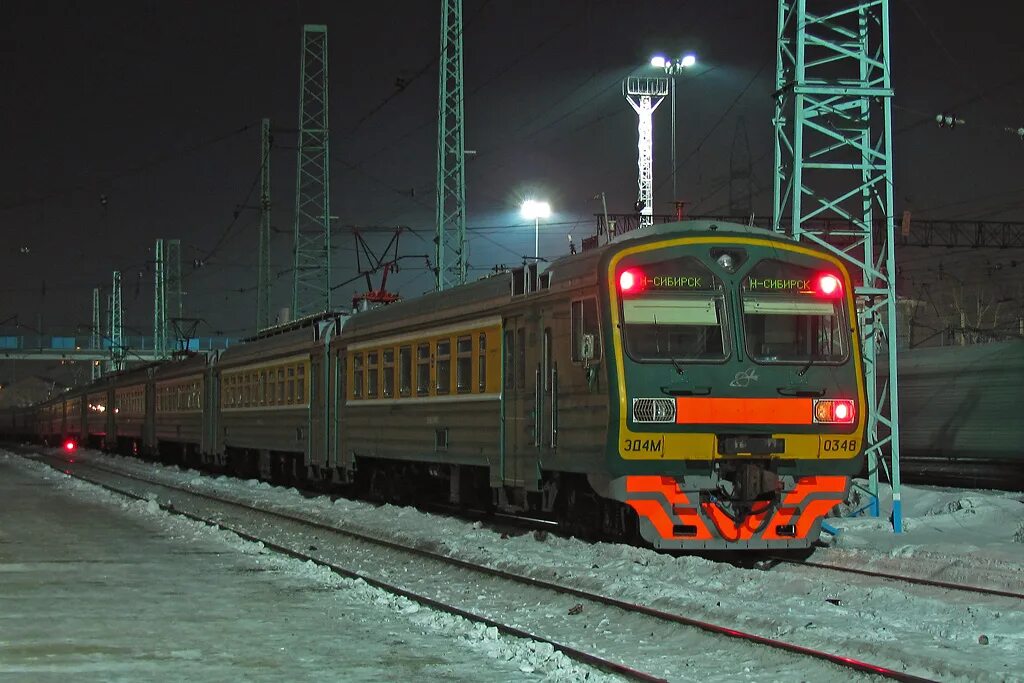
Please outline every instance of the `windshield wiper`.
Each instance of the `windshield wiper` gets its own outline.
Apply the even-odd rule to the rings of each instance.
[[[809,369],[815,362],[817,359],[813,356],[811,356],[806,364],[796,373],[798,377],[803,377]]]

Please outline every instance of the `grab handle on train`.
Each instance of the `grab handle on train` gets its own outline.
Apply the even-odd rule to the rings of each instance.
[[[824,389],[819,389],[783,387],[777,387],[777,391],[780,395],[798,397],[823,397],[827,391]]]
[[[711,393],[711,386],[700,386],[689,388],[665,386],[661,386],[661,392],[669,396],[684,396],[707,395]]]

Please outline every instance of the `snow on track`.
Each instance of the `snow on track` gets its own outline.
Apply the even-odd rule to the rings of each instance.
[[[551,536],[541,543],[531,534],[504,537],[480,524],[420,512],[411,508],[373,505],[345,499],[308,498],[291,489],[276,488],[261,482],[209,477],[150,464],[87,452],[78,454],[106,464],[252,502],[266,504],[322,520],[423,544],[465,559],[565,583],[719,623],[816,648],[834,651],[944,680],[1024,680],[1024,618],[1018,604],[1004,599],[962,596],[931,588],[845,580],[838,584],[835,572],[808,573],[806,569],[778,567],[769,572],[741,569],[693,556],[676,557],[630,546],[589,543]],[[896,573],[935,573],[947,581],[984,574],[985,584],[1013,590],[1024,565],[1024,540],[1018,532],[1024,523],[1024,507],[1019,494],[905,487],[908,532],[894,536],[884,521],[869,519],[832,520],[844,530],[833,547],[819,550],[812,559],[837,564],[849,562]]]

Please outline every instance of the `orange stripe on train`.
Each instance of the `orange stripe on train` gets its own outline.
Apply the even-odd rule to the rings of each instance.
[[[794,425],[811,424],[813,419],[812,398],[726,398],[676,397],[677,424],[765,424]]]

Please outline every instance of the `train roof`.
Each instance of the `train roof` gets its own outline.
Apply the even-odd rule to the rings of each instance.
[[[654,225],[619,235],[609,242],[576,254],[569,254],[539,265],[537,276],[540,287],[532,289],[521,284],[532,264],[485,277],[480,280],[439,292],[431,292],[412,299],[404,299],[386,306],[355,314],[345,322],[344,333],[346,337],[358,337],[381,328],[415,327],[428,324],[443,313],[449,321],[474,319],[494,311],[497,306],[510,300],[517,294],[529,294],[596,284],[598,274],[597,262],[608,253],[622,248],[623,244],[640,239],[655,240],[666,236],[698,233],[753,236],[792,241],[784,235],[758,227],[711,220],[694,220]]]

